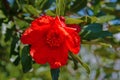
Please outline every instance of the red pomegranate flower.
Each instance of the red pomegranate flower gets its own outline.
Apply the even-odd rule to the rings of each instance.
[[[29,28],[25,30],[21,37],[21,40],[23,44],[27,44],[31,45],[30,50],[30,54],[35,61],[36,63],[41,64],[49,63],[51,68],[56,69],[54,68],[59,68],[61,66],[65,65],[67,63],[68,57],[68,51],[70,51],[76,54],[79,52],[80,46],[80,38],[77,33],[73,28],[67,27],[64,21],[60,20],[59,17],[55,17],[55,18],[48,16],[44,15],[34,20],[31,24]]]

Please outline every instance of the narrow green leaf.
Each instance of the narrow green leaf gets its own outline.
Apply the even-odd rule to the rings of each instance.
[[[90,73],[90,69],[86,63],[82,62],[82,61],[79,56],[75,55],[72,53],[70,53],[71,58],[72,57],[82,65],[86,70],[89,75]]]
[[[111,34],[113,33],[111,33],[107,31],[95,32],[87,31],[83,31],[81,34],[82,39],[87,40],[92,40],[100,38],[105,38],[114,36]]]
[[[71,7],[71,11],[74,12],[72,11],[76,12],[80,10],[85,7],[86,7],[87,3],[87,0],[74,0],[73,5]]]
[[[98,18],[96,22],[97,23],[104,23],[109,21],[115,19],[115,16],[113,15],[107,15],[99,17]]]
[[[60,12],[59,3],[60,0],[56,0],[56,15],[60,16]]]
[[[96,71],[95,80],[97,80],[100,74],[100,69],[97,69]]]
[[[29,46],[25,46],[22,50],[21,59],[22,68],[24,73],[28,72],[32,67],[32,59],[30,55],[29,54]]]
[[[97,23],[92,23],[94,24],[90,24],[84,27],[84,30],[94,32],[100,32],[104,29],[102,29],[102,25]]]
[[[103,67],[103,69],[107,74],[115,72],[120,72],[119,68],[118,70],[117,70],[111,67]]]
[[[53,2],[55,2],[55,0],[35,0],[35,4],[34,4],[37,9],[39,10],[43,10],[43,11],[50,8]],[[32,1],[31,0],[31,2],[32,2]]]
[[[59,2],[60,6],[60,15],[62,15],[63,17],[65,10],[65,0],[60,0],[60,4]]]
[[[28,4],[24,5],[23,11],[31,14],[35,16],[40,16],[38,15],[42,12],[39,11],[31,5],[26,5]]]
[[[21,28],[25,28],[29,26],[29,23],[28,22],[24,20],[24,21],[15,17],[14,16],[15,24]]]
[[[72,18],[66,18],[66,23],[69,24],[79,24],[83,22],[83,20]]]
[[[95,24],[90,24],[86,26],[84,26],[82,32],[81,31],[81,36],[82,38],[87,40],[91,40],[99,38],[112,37],[112,33],[108,31],[103,31],[102,26],[102,25],[98,23],[93,23]]]

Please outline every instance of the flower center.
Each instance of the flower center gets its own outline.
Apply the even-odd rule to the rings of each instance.
[[[61,34],[58,32],[54,30],[52,30],[48,32],[46,40],[47,44],[51,47],[57,47],[61,46],[62,42],[63,42],[63,38]]]

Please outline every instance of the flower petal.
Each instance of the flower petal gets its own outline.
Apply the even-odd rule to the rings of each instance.
[[[46,27],[44,26],[48,26],[52,25],[52,24],[54,20],[55,19],[50,16],[43,15],[45,16],[42,16],[34,20],[31,24],[31,28],[35,30],[39,30],[37,29],[42,30],[44,30],[42,29]]]
[[[25,30],[25,32],[23,34],[22,33],[21,40],[23,44],[32,44],[40,39],[39,38],[41,38],[42,35],[43,35],[43,33],[46,33],[51,27],[52,24],[47,24],[52,19],[50,18],[50,20],[49,20],[49,16],[47,17],[47,16],[43,16],[42,19],[40,17],[41,21],[38,20],[36,20],[32,22],[31,26],[30,26],[31,27]],[[46,24],[42,25],[37,24],[38,22],[41,23],[41,24],[44,23],[42,22],[43,20],[47,21]],[[44,18],[44,19],[43,19]],[[46,20],[45,19],[46,19]]]
[[[45,64],[47,62],[50,64],[51,68],[59,68],[61,66],[65,65],[67,63],[68,55],[68,50],[66,45],[64,45],[58,48],[51,48],[44,42],[46,41],[42,42],[44,41],[40,41],[40,42],[31,46],[31,50],[30,53],[33,58],[35,61],[36,62],[39,64]]]
[[[27,28],[23,34],[22,34],[21,38],[21,42],[24,44],[31,44],[33,42],[31,37],[31,33],[34,31],[30,28],[28,28],[28,30]]]
[[[65,27],[65,29],[69,34],[66,40],[66,43],[70,51],[71,51],[76,54],[79,52],[80,48],[80,38],[78,34],[77,35],[77,31],[76,33],[75,30],[71,28]]]

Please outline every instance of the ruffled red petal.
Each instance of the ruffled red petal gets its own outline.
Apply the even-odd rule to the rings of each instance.
[[[21,38],[21,42],[24,44],[32,44],[39,40],[39,37],[36,36],[36,34],[41,34],[39,30],[34,30],[30,28],[28,28],[28,30],[27,28],[23,34],[22,34]]]
[[[80,38],[78,34],[77,35],[77,31],[76,33],[75,30],[71,28],[65,27],[65,29],[69,34],[66,40],[66,43],[70,51],[76,54],[79,52],[80,48]]]
[[[38,26],[40,29],[40,26],[48,25],[51,24],[54,19],[50,16],[49,16],[46,15],[42,16],[36,19],[31,23],[31,27],[35,29],[38,29]]]
[[[22,34],[21,39],[22,43],[25,44],[33,44],[33,43],[38,41],[40,37],[41,38],[43,34],[44,33],[45,33],[51,28],[51,24],[47,24],[50,23],[52,23],[52,19],[51,18],[53,17],[47,16],[43,16],[33,21],[30,27],[31,28],[26,29],[24,33]],[[40,25],[41,23],[42,25]],[[45,22],[44,23],[44,21],[45,21]],[[45,25],[43,25],[43,24],[44,24]]]

